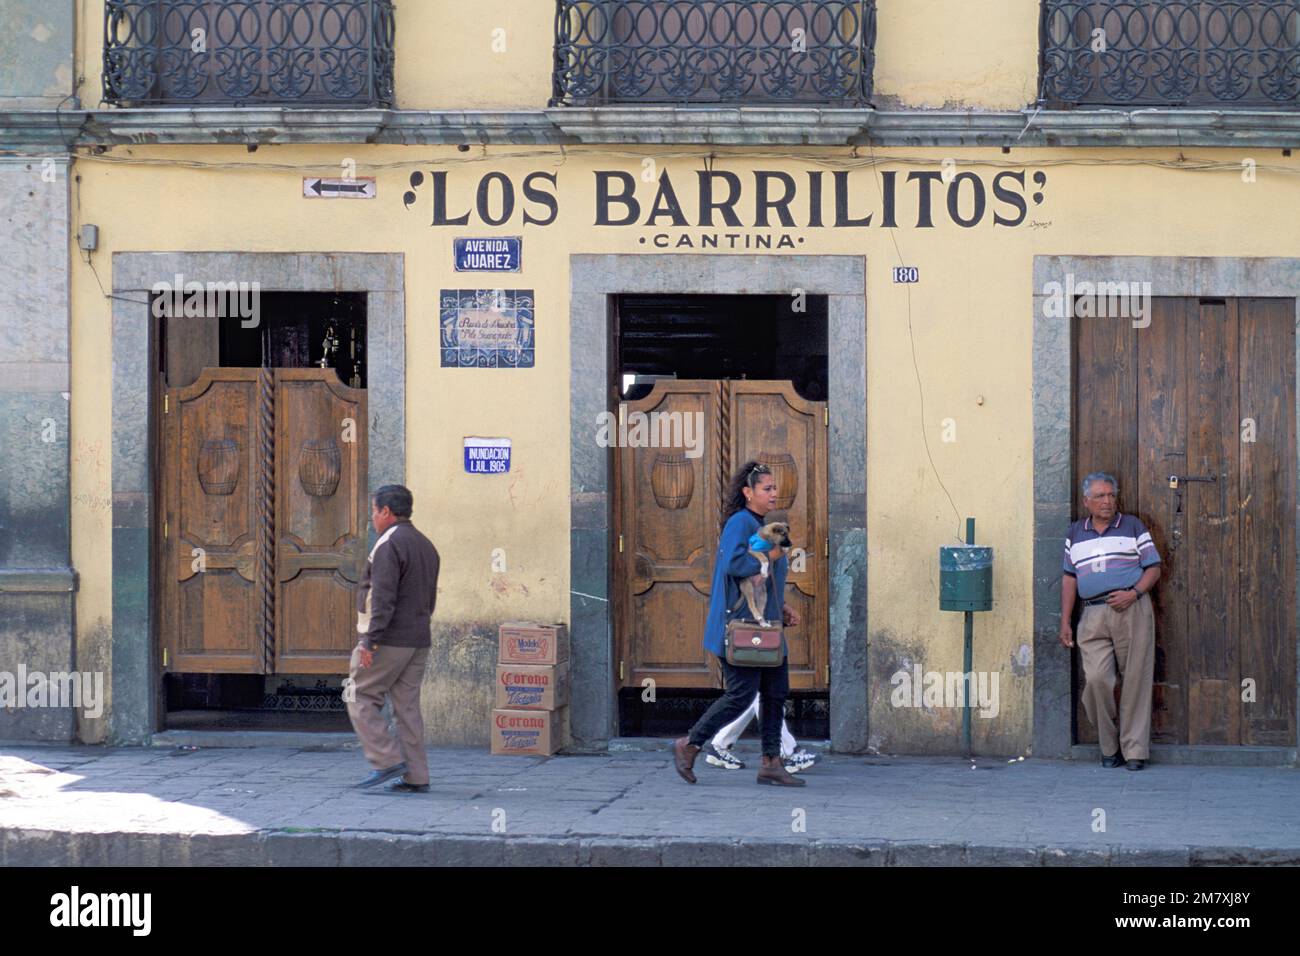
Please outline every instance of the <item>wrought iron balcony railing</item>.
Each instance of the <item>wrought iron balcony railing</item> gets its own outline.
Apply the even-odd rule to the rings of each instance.
[[[1142,106],[1297,109],[1300,103],[1300,0],[1225,0],[1216,3],[1197,0],[1043,0],[1041,18],[1041,100],[1048,105],[1107,106]]]
[[[865,105],[871,99],[876,21],[875,0],[557,0],[552,107],[631,103],[680,103]]]
[[[393,102],[393,58],[394,18],[391,0],[106,0],[103,83],[105,100],[119,105],[280,106],[391,106]]]

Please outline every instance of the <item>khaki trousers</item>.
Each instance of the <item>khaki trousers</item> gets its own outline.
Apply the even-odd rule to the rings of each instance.
[[[1154,661],[1154,617],[1150,596],[1140,598],[1125,611],[1117,611],[1104,604],[1085,607],[1078,626],[1077,639],[1086,680],[1083,696],[1085,711],[1097,730],[1103,756],[1121,752],[1126,759],[1148,759],[1152,709]],[[1114,694],[1117,679],[1123,680],[1117,716]]]
[[[424,744],[424,729],[419,697],[421,684],[431,649],[382,646],[375,647],[373,663],[367,669],[359,666],[358,648],[354,648],[348,673],[354,683],[355,699],[347,704],[350,720],[360,740],[365,757],[375,769],[387,769],[403,762],[407,765],[404,781],[416,785],[429,784],[428,762]],[[385,693],[391,698],[398,735],[397,741],[389,734],[382,710]]]

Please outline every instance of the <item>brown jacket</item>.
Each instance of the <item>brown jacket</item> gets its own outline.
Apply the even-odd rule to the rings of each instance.
[[[357,590],[358,642],[369,650],[380,644],[392,646],[421,648],[431,646],[430,619],[435,607],[440,558],[433,544],[407,520],[400,520],[381,535],[369,555]]]

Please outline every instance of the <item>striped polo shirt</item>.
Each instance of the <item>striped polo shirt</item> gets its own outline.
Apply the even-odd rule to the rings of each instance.
[[[1118,512],[1106,528],[1099,533],[1093,529],[1089,516],[1071,523],[1065,542],[1063,572],[1077,578],[1078,593],[1081,598],[1088,599],[1116,590],[1134,587],[1147,567],[1160,563],[1161,559],[1144,524],[1135,516]]]

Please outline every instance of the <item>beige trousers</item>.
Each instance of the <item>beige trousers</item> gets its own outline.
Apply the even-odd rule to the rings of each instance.
[[[348,673],[354,683],[355,699],[347,704],[349,716],[366,758],[375,769],[384,770],[403,762],[407,765],[403,780],[414,785],[429,784],[428,762],[424,742],[424,729],[419,698],[421,685],[431,648],[407,648],[381,645],[375,648],[373,663],[367,668],[359,667],[358,648],[354,648]],[[398,735],[397,741],[389,734],[382,710],[385,694],[391,698]]]
[[[1152,710],[1154,662],[1154,617],[1150,596],[1140,598],[1124,612],[1117,611],[1104,604],[1085,607],[1077,629],[1077,639],[1086,680],[1083,696],[1085,711],[1097,730],[1103,756],[1121,752],[1126,759],[1148,759]],[[1114,693],[1117,680],[1123,680],[1117,716]]]

